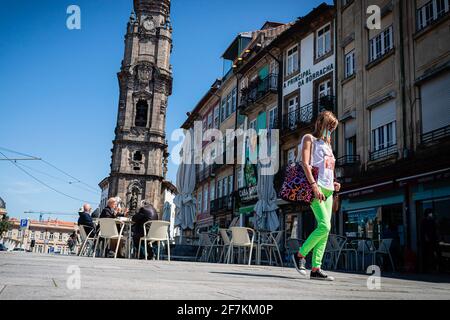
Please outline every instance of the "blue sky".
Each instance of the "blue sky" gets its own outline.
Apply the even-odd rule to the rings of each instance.
[[[39,161],[22,162],[23,168],[48,185],[75,198],[99,203],[100,195],[95,189],[99,181],[108,175],[117,110],[118,96],[117,74],[123,55],[125,27],[132,9],[132,0],[0,0],[0,147],[11,149],[43,158],[84,183],[74,183],[74,179]],[[167,124],[168,135],[182,124],[187,114],[204,94],[214,80],[222,75],[222,64],[221,55],[238,32],[260,29],[265,21],[289,22],[305,14],[324,1],[310,0],[172,0],[172,21],[174,29],[174,48],[171,61],[174,73],[173,94],[169,101]],[[61,195],[38,183],[7,161],[0,161],[0,195],[7,203],[9,215],[13,217],[25,217],[23,212],[29,210],[63,212],[75,212],[82,202]],[[81,7],[81,30],[67,30],[66,25],[66,9],[71,3]],[[168,179],[175,182],[176,166],[170,163]],[[18,155],[0,150],[10,157]],[[60,216],[68,221],[76,217]],[[27,215],[32,219],[39,216]],[[169,142],[172,147],[176,142]]]

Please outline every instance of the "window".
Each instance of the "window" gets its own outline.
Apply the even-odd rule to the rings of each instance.
[[[202,190],[200,189],[198,193],[197,203],[198,205],[198,212],[200,213],[204,212],[202,210],[202,203],[203,205],[202,198]]]
[[[12,231],[8,231],[8,238],[12,238]]]
[[[234,176],[232,175],[228,177],[228,181],[229,185],[228,189],[230,194],[233,192],[233,182]]]
[[[207,128],[207,117],[205,116],[202,121],[202,131],[205,132]]]
[[[44,240],[44,234],[42,231],[39,236],[40,241],[41,240]]]
[[[345,78],[349,78],[351,76],[355,74],[355,52],[354,50],[345,55]]]
[[[226,99],[223,99],[221,102],[221,122],[222,122],[227,118],[226,113]]]
[[[228,185],[227,178],[226,176],[223,180],[223,194],[224,198],[226,196],[228,196]]]
[[[327,97],[332,95],[331,80],[327,80],[319,84],[318,89],[319,98]]]
[[[35,232],[33,231],[31,231],[30,238],[31,240],[35,240]]]
[[[54,233],[50,233],[49,238],[49,240],[53,240],[54,238]]]
[[[421,101],[422,127],[422,133],[424,134],[450,126],[449,108],[450,94],[449,87],[450,89],[450,72],[445,72],[423,83],[420,88]]]
[[[211,129],[212,127],[213,118],[213,114],[211,111],[208,115],[208,129]]]
[[[232,92],[232,112],[233,114],[236,110],[237,98],[237,88],[235,87]]]
[[[324,27],[317,32],[317,58],[320,58],[325,55],[331,51],[331,26],[329,23],[328,25]]]
[[[286,77],[294,73],[299,70],[299,62],[298,47],[296,44],[295,46],[288,50],[287,53],[286,73]]]
[[[370,40],[370,49],[369,47],[370,54],[369,58],[370,62],[374,61],[380,58],[386,54],[393,49],[393,27],[391,26]]]
[[[218,188],[217,186],[218,194],[218,198],[222,198],[223,196],[223,181],[222,179],[218,181]]]
[[[59,234],[58,240],[61,241],[63,240],[63,235],[64,234],[60,233]]]
[[[210,186],[210,201],[215,200],[215,180],[212,180]]]
[[[278,107],[273,107],[269,112],[269,129],[275,129],[277,125],[278,113]]]
[[[137,104],[136,109],[135,126],[138,127],[145,127],[147,126],[148,116],[148,105],[147,101],[143,100],[139,100]]]
[[[22,237],[22,231],[19,230],[18,233],[17,237],[20,238]]]
[[[425,28],[449,12],[449,0],[431,0],[423,6],[417,10],[417,30],[419,31]]]
[[[244,187],[244,181],[243,177],[244,173],[244,168],[242,165],[238,167],[237,172],[238,173],[237,180],[238,187],[239,189]]]
[[[208,210],[208,194],[209,188],[210,187],[206,186],[204,188],[203,202],[204,200],[203,207],[203,212],[207,212]]]
[[[214,108],[214,128],[219,128],[220,120],[220,107],[219,105]]]
[[[136,161],[142,161],[142,153],[140,151],[136,151],[133,156],[133,160]]]
[[[372,145],[372,152],[373,152],[388,148],[396,144],[396,104],[395,100],[393,100],[375,108],[371,112],[371,123]]]
[[[296,96],[288,100],[288,124],[291,129],[296,123],[296,116],[298,108],[298,104],[299,100],[298,96]]]
[[[226,116],[229,117],[232,113],[232,93],[229,93],[227,96],[227,104],[226,102],[227,109],[226,107],[227,112]]]
[[[355,136],[345,139],[345,147],[346,155],[349,156],[354,156],[356,153],[356,136]]]

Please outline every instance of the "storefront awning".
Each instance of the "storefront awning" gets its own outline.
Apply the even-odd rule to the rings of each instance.
[[[250,205],[252,206],[241,207],[239,210],[239,214],[250,215],[248,214],[253,214],[254,212],[254,205]]]

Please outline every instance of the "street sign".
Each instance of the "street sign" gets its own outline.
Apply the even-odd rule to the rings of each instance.
[[[28,219],[21,219],[20,226],[20,228],[25,229],[23,228],[27,228],[28,224]]]

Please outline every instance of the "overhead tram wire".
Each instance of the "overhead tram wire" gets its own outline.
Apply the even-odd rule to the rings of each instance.
[[[0,149],[13,153],[23,156],[31,158],[37,160],[39,160],[58,171],[69,177],[74,180],[73,182],[69,182],[69,184],[74,185],[76,184],[74,183],[79,183],[91,189],[99,195],[98,188],[89,185],[77,178],[71,175],[63,170],[59,168],[47,161],[37,157],[23,153],[9,149],[2,147],[0,147]],[[13,159],[9,159],[7,160],[11,160]]]
[[[42,171],[36,169],[29,166],[25,165],[22,163],[16,163],[19,165],[37,173],[41,174],[56,180],[63,182],[80,189],[97,195],[100,195],[101,193],[97,191],[98,192],[93,191],[90,189],[84,188],[81,186],[75,184],[71,181],[68,181],[62,178],[54,176]]]
[[[59,194],[69,198],[76,201],[85,202],[94,205],[98,205],[98,203],[77,198],[69,195],[52,187],[34,176],[15,162],[7,157],[4,153],[0,151],[1,155],[8,160],[20,170],[33,179],[39,183]]]

